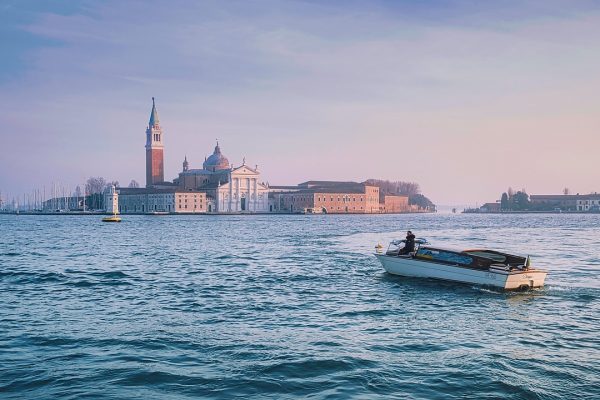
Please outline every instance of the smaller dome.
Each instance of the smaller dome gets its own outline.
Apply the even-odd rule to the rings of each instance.
[[[221,152],[218,142],[212,155],[207,158],[203,164],[203,168],[210,171],[214,171],[218,170],[229,169],[230,165],[228,160]]]

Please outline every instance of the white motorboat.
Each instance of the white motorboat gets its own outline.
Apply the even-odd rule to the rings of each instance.
[[[381,245],[376,246],[376,251],[375,255],[388,273],[404,276],[428,278],[467,283],[500,288],[508,290],[519,290],[543,287],[546,276],[548,271],[532,268],[529,257],[524,257],[487,249],[475,249],[459,251],[433,247],[424,239],[415,239],[415,251],[406,254],[402,251],[406,240],[397,240],[392,242],[385,253]]]

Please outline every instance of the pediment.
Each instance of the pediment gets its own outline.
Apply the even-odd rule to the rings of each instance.
[[[232,169],[232,175],[259,175],[259,172],[245,165]]]

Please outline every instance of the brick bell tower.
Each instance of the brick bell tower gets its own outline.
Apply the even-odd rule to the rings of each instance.
[[[156,109],[154,97],[152,97],[153,104],[148,126],[146,130],[146,136],[147,138],[145,147],[146,149],[146,187],[152,187],[153,185],[164,181],[163,138],[163,132],[159,122],[158,114]]]

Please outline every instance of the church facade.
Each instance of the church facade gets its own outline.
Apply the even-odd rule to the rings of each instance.
[[[222,153],[217,141],[213,154],[206,158],[201,169],[190,169],[187,157],[184,159],[182,171],[174,181],[181,190],[196,190],[206,192],[209,212],[223,212],[227,213],[236,212],[269,212],[269,207],[268,195],[269,189],[265,183],[260,181],[260,175],[257,165],[253,168],[247,166],[244,160],[241,166],[237,167],[230,165],[229,160]]]

